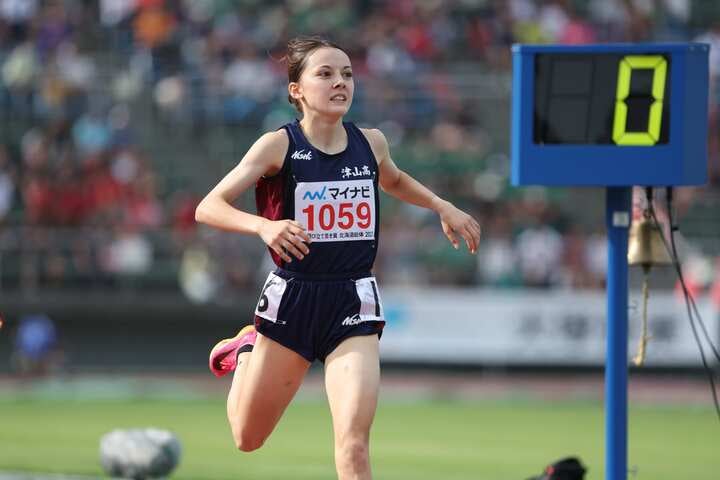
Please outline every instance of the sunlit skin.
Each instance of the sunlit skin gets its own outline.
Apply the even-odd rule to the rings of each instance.
[[[308,117],[322,116],[330,120],[339,121],[348,111],[352,102],[354,91],[353,71],[349,57],[341,50],[333,48],[319,48],[306,58],[305,67],[298,82],[291,82],[288,86],[289,94],[301,103],[304,116],[303,120],[312,120]],[[338,98],[342,96],[346,98]]]

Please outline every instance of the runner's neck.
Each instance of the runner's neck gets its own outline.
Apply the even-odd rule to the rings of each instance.
[[[316,148],[326,153],[331,154],[339,153],[346,149],[348,140],[347,134],[341,120],[330,122],[325,122],[320,119],[316,119],[305,117],[300,122],[300,127],[308,141]]]

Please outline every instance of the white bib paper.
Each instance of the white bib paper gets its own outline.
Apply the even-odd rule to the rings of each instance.
[[[315,242],[370,240],[375,238],[376,219],[375,202],[375,196],[372,178],[363,180],[316,182],[299,182],[295,189],[295,220],[303,225],[311,239]]]

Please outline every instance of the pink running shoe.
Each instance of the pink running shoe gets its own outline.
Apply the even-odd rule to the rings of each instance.
[[[223,376],[232,371],[234,371],[237,365],[237,356],[244,351],[251,351],[256,341],[257,333],[253,325],[248,325],[241,329],[235,337],[222,340],[216,344],[210,352],[209,361],[209,367],[211,371],[215,376],[219,377]]]

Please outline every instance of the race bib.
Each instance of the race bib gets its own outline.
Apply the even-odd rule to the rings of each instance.
[[[319,242],[365,240],[375,239],[376,218],[374,186],[371,178],[362,180],[317,182],[299,182],[295,189],[295,220],[302,224],[305,228],[312,241]]]

